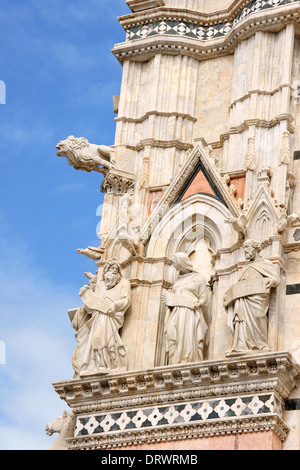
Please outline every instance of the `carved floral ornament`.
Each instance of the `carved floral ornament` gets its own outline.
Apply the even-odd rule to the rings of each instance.
[[[120,174],[114,173],[112,170],[106,177],[103,182],[101,186],[101,191],[110,194],[121,195],[121,196],[128,192],[130,189],[134,189],[135,183],[133,179]]]

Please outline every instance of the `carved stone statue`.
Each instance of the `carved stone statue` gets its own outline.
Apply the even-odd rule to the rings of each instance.
[[[244,239],[246,238],[247,230],[247,217],[243,214],[242,213],[239,217],[235,217],[231,216],[225,220],[225,223],[231,224],[233,228],[239,235],[239,239]]]
[[[78,253],[83,255],[89,258],[90,259],[97,261],[99,261],[103,255],[105,250],[100,246],[98,247],[94,247],[90,246],[84,249],[80,248],[76,250],[77,252]]]
[[[174,255],[173,260],[175,267],[179,272],[177,279],[173,286],[172,292],[163,293],[163,300],[167,307],[167,311],[165,321],[165,332],[167,345],[166,352],[169,365],[202,361],[205,337],[207,330],[207,326],[203,314],[202,307],[207,301],[206,283],[204,277],[199,273],[194,270],[193,266],[186,253],[178,253]]]
[[[69,413],[64,410],[62,416],[58,417],[55,421],[47,423],[45,430],[47,435],[52,436],[52,434],[57,433],[59,434],[58,438],[55,440],[48,450],[68,450],[68,445],[65,438],[70,438],[74,437],[75,427],[75,423],[76,419],[74,413]]]
[[[83,303],[81,308],[69,312],[72,325],[76,331],[77,345],[72,358],[72,362],[75,372],[75,376],[82,376],[107,374],[111,371],[122,370],[127,370],[127,356],[125,348],[119,334],[119,329],[123,326],[124,318],[126,312],[131,303],[131,286],[129,281],[122,276],[120,264],[116,258],[106,262],[103,271],[103,279],[99,279],[98,274],[93,277],[88,284],[82,287],[79,293]]]
[[[141,240],[140,236],[139,217],[139,212],[140,206],[134,204],[134,191],[131,187],[122,197],[120,203],[120,213],[119,217],[117,235],[119,240],[124,248],[133,256],[140,254]]]
[[[103,145],[90,144],[86,138],[76,138],[70,135],[67,139],[59,142],[56,147],[57,151],[57,156],[66,157],[70,166],[72,166],[77,170],[83,170],[88,172],[95,171],[105,174],[114,167],[114,160],[115,150],[111,147]]]
[[[270,347],[268,343],[268,326],[267,313],[269,308],[270,298],[270,290],[280,284],[280,278],[277,272],[277,268],[269,259],[263,259],[260,255],[261,247],[260,243],[254,240],[249,239],[244,242],[243,246],[247,262],[241,272],[237,281],[226,293],[224,297],[224,305],[227,310],[228,320],[228,325],[232,331],[232,338],[230,346],[226,356],[264,352],[270,351]]]
[[[285,210],[281,215],[279,219],[277,224],[276,231],[279,234],[281,234],[288,230],[292,227],[295,222],[299,222],[300,219],[298,215],[294,213],[293,213],[289,215],[288,216]]]

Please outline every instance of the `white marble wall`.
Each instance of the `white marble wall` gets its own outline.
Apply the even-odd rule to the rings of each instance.
[[[203,60],[203,56],[191,57],[183,52],[176,54],[166,54],[159,52],[124,61],[121,91],[116,127],[115,145],[130,148],[134,156],[134,172],[136,176],[136,199],[147,205],[149,190],[162,188],[166,190],[188,157],[187,149],[194,144],[194,139],[203,137],[218,155],[222,173],[246,172],[246,158],[249,136],[254,138],[255,171],[247,174],[246,198],[254,198],[258,183],[258,171],[261,167],[270,166],[270,192],[279,204],[285,202],[286,174],[294,169],[293,161],[283,165],[279,163],[284,131],[289,130],[291,157],[295,142],[300,144],[299,106],[292,99],[292,83],[298,78],[300,59],[300,41],[295,39],[294,24],[289,24],[274,32],[258,31],[240,41],[228,54]],[[149,368],[155,356],[155,331],[160,319],[160,304],[157,300],[160,296],[163,283],[163,268],[159,268],[149,261],[147,265],[150,271],[141,278],[149,284],[138,284],[134,291],[134,300],[130,321],[125,327],[123,334],[129,344],[131,340],[130,331],[133,324],[136,337],[132,342],[138,346],[131,358],[132,367],[141,367],[144,360]],[[236,240],[233,236],[225,245],[215,267],[219,272],[219,281],[215,289],[212,304],[211,334],[222,340],[212,341],[208,358],[222,357],[229,341],[229,333],[222,334],[226,328],[226,317],[221,306],[224,292],[234,280],[243,257],[242,250],[232,248]],[[285,298],[285,278],[283,278],[283,288],[277,292],[275,305],[271,313],[271,325],[270,338],[274,347],[289,347],[293,339],[293,329],[288,326],[295,313]],[[194,9],[209,12],[227,8],[232,5],[232,1],[165,0],[166,7]],[[170,258],[171,254],[166,248],[171,240],[162,238],[156,242],[150,241],[146,248],[146,258]],[[276,241],[265,246],[263,255],[273,257],[276,263],[283,263],[279,245]],[[294,199],[294,209],[296,213],[300,205],[300,189],[296,179]],[[292,263],[287,268],[287,282],[297,276]],[[107,203],[117,205],[118,196],[109,196]],[[160,276],[157,283],[149,280],[155,273]],[[143,327],[145,322],[151,326],[147,340],[148,330]],[[123,262],[128,254],[123,250],[121,254]],[[114,255],[114,249],[109,249],[109,256]],[[215,224],[222,225],[218,219]],[[282,313],[287,306],[286,314]]]
[[[185,56],[170,56],[158,54],[147,62],[134,62],[126,61],[124,65],[118,117],[117,118],[115,145],[127,145],[136,150],[137,155],[135,172],[138,174],[141,170],[143,158],[143,150],[149,146],[151,150],[151,156],[149,170],[150,179],[149,186],[162,186],[170,184],[170,179],[175,175],[179,165],[184,159],[185,152],[193,143],[196,103],[196,93],[198,81],[199,61]]]
[[[164,0],[166,6],[176,8],[189,9],[203,12],[208,13],[214,12],[218,10],[224,10],[231,6],[234,0]]]

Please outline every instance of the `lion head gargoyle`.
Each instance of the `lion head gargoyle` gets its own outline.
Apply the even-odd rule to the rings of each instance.
[[[75,138],[74,136],[70,136],[66,139],[59,142],[56,147],[57,151],[57,156],[67,158],[69,165],[73,166],[75,170],[81,170],[89,172],[94,171],[105,174],[114,167],[115,159],[114,161],[115,151],[112,147],[103,145],[90,144],[86,138]]]

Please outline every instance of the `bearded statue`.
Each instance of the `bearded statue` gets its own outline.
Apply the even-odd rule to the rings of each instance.
[[[81,376],[99,375],[106,374],[112,371],[127,370],[127,356],[125,347],[119,334],[119,330],[123,326],[125,314],[131,303],[131,286],[129,281],[122,276],[121,267],[117,259],[115,258],[106,262],[103,271],[103,277],[99,279],[99,272],[92,278],[89,283],[81,288],[79,294],[83,302],[82,307],[70,315],[71,323],[76,332],[77,345],[73,355],[72,362],[76,377]]]
[[[270,297],[271,289],[277,287],[280,283],[280,278],[277,266],[267,259],[260,256],[261,244],[255,240],[247,239],[243,245],[246,262],[236,281],[225,294],[224,299],[224,306],[227,312],[228,324],[232,332],[231,344],[225,356],[235,356],[249,354],[256,354],[262,352],[270,352],[271,348],[268,342],[268,313],[270,302]]]

